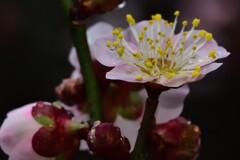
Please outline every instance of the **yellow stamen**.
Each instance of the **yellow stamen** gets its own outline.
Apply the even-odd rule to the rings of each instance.
[[[208,42],[212,40],[213,36],[211,33],[207,33],[205,36],[205,38]]]
[[[210,57],[214,59],[216,58],[216,49],[215,51],[214,49],[210,51],[209,56]]]
[[[198,27],[200,23],[200,19],[195,18],[192,22],[192,24],[194,27]]]
[[[183,75],[187,73],[185,71],[181,71],[180,70],[179,74]]]
[[[153,66],[152,62],[148,60],[145,62],[145,65],[150,68],[154,67]]]
[[[197,39],[197,35],[195,33],[193,36],[194,39]]]
[[[112,32],[113,35],[118,36],[119,35],[121,31],[118,29],[114,29]]]
[[[201,66],[196,66],[195,69],[195,71],[200,72],[201,68]]]
[[[183,52],[184,50],[184,48],[182,47],[178,49],[180,50],[178,51]]]
[[[141,57],[142,56],[138,53],[132,53],[132,54],[135,58],[140,59]]]
[[[124,52],[124,46],[120,46],[122,47],[118,48],[117,53],[120,55],[118,56],[122,56]]]
[[[136,75],[135,78],[137,80],[142,80],[143,78],[143,76],[141,75]]]
[[[199,72],[195,71],[194,70],[191,74],[192,77],[198,76],[199,74]]]
[[[111,47],[111,41],[107,41],[106,44],[106,45],[108,48]]]
[[[120,44],[118,43],[120,42],[116,41],[114,43],[113,41],[113,46],[116,47]]]
[[[187,36],[187,32],[183,32],[183,36]]]
[[[161,21],[162,19],[162,15],[160,14],[155,14],[157,15],[152,15],[152,20]]]
[[[155,50],[155,46],[152,45],[151,48],[153,50]]]
[[[131,14],[127,14],[126,17],[127,20],[130,25],[134,25],[135,24],[135,20],[132,16]]]
[[[169,79],[174,78],[176,74],[174,73],[169,73],[167,77]]]
[[[205,30],[201,30],[199,33],[200,38],[201,37],[204,37],[206,35],[206,31]]]
[[[118,37],[119,40],[122,40],[123,39],[123,35],[121,34],[119,34]]]
[[[180,11],[176,10],[174,13],[175,16],[179,16],[180,15]]]
[[[184,26],[187,26],[188,22],[186,20],[182,22],[183,27]]]
[[[139,35],[138,39],[141,40],[143,40],[144,36],[143,35]]]

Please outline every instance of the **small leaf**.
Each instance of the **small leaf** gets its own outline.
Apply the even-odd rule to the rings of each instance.
[[[54,124],[55,124],[53,120],[46,116],[41,116],[39,117],[35,117],[35,120],[42,125],[47,126],[54,126]]]

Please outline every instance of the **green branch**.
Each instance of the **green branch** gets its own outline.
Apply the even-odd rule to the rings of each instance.
[[[91,120],[94,121],[99,120],[103,121],[102,107],[99,88],[98,85],[93,69],[91,56],[89,48],[87,41],[86,31],[86,27],[84,21],[80,26],[76,26],[71,23],[70,18],[70,9],[72,8],[73,4],[71,0],[60,0],[61,5],[67,21],[73,44],[75,47],[77,51],[78,59],[80,63],[82,73],[86,91],[88,99],[88,102],[90,106],[90,110]]]

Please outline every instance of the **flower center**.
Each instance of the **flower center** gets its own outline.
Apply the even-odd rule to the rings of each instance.
[[[200,24],[200,20],[196,18],[192,21],[192,29],[188,32],[184,31],[188,23],[187,21],[182,21],[182,28],[179,34],[175,35],[174,33],[176,28],[178,17],[180,13],[179,11],[174,11],[175,18],[174,22],[170,22],[163,20],[160,14],[153,15],[151,20],[150,20],[144,24],[147,24],[143,26],[141,31],[138,33],[139,24],[135,26],[135,19],[129,14],[125,16],[128,22],[133,36],[133,40],[130,39],[129,41],[125,40],[122,33],[122,29],[115,29],[112,33],[115,39],[115,42],[107,41],[107,45],[111,50],[116,52],[121,58],[125,62],[130,65],[138,67],[142,72],[142,74],[135,77],[140,80],[145,76],[164,76],[169,79],[174,77],[178,74],[188,74],[191,76],[196,76],[200,74],[201,68],[206,62],[216,58],[216,50],[211,50],[208,57],[205,62],[199,61],[197,52],[201,49],[204,45],[212,40],[212,34],[205,31],[206,30],[196,31],[195,28]],[[133,45],[136,43],[138,45]]]

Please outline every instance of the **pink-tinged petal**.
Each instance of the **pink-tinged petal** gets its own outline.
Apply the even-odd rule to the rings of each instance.
[[[90,49],[93,44],[94,46],[94,44],[97,39],[109,36],[111,36],[111,35],[113,28],[114,27],[109,24],[104,22],[98,22],[87,29],[87,38],[88,44],[90,47]]]
[[[140,80],[137,80],[135,76],[142,75],[142,72],[135,67],[125,64],[123,65],[117,66],[111,70],[112,71],[107,72],[106,77],[108,79],[117,80],[121,80],[129,82],[143,83],[154,80],[157,77],[151,76],[142,76],[144,77]]]
[[[72,47],[68,58],[71,65],[76,69],[80,70],[80,63],[79,63],[76,51],[76,48],[74,47]]]
[[[112,51],[106,46],[106,42],[109,41],[113,41],[113,37],[105,37],[107,38],[103,38],[96,40],[96,42],[92,47],[92,51],[94,54],[97,60],[102,64],[109,67],[117,66],[126,63],[121,60],[121,58],[116,53]]]
[[[32,103],[24,106],[20,108],[14,110],[8,113],[6,118],[3,123],[0,130],[0,144],[2,149],[6,154],[10,154],[10,153],[17,144],[23,139],[24,139],[30,135],[33,135],[41,126],[38,122],[33,119],[31,111],[32,111],[32,107],[36,105],[36,103]]]
[[[156,119],[156,123],[164,123],[169,121],[169,120],[177,118],[181,113],[183,109],[184,105],[184,101],[185,97],[189,94],[189,87],[186,85],[183,86],[178,88],[176,88],[170,89],[161,93],[161,94],[159,97],[159,102],[157,110],[155,114]],[[140,94],[143,100],[147,98],[147,95],[146,90],[142,90],[141,89]]]
[[[83,78],[81,72],[80,74],[80,70],[76,69],[71,73],[71,76],[70,77],[75,79],[76,78],[80,78],[83,82]]]
[[[116,121],[115,119],[114,125],[118,126],[120,128],[122,136],[123,136],[127,137],[130,143],[131,147],[131,151],[133,150],[136,140],[138,132],[138,130],[140,127],[140,123],[142,118],[140,118],[134,121],[125,119],[120,116],[117,116]]]
[[[155,115],[156,119],[156,123],[164,123],[169,121],[169,120],[177,118],[181,113],[183,109],[184,105],[184,101],[185,97],[189,94],[189,87],[186,85],[183,86],[175,89],[171,89],[162,93],[159,98],[159,104]]]
[[[205,75],[219,68],[223,63],[212,63],[212,64],[202,67],[201,72],[202,75]]]
[[[165,86],[172,87],[178,87],[184,84],[200,80],[205,77],[206,74],[211,72],[219,68],[222,64],[223,63],[213,63],[202,67],[201,70],[200,74],[197,76],[192,76],[189,74],[185,74],[181,75],[179,74],[174,77],[171,79],[165,78],[167,77],[162,76],[159,78],[157,83],[158,83]]]
[[[48,157],[44,157],[39,155],[33,150],[32,145],[32,136],[28,136],[23,139],[13,148],[9,154],[9,160],[55,160],[55,158],[54,157],[50,158]]]
[[[102,38],[107,36],[111,36],[111,33],[113,28],[110,24],[103,22],[99,22],[92,26],[87,29],[87,39],[88,43],[91,53],[92,59],[95,59],[94,55],[92,49],[93,51],[93,46],[97,39]],[[80,70],[80,64],[78,60],[76,49],[75,47],[72,47],[69,56],[69,60],[72,66],[75,68]]]
[[[209,54],[211,50],[215,50],[216,52],[216,59],[212,59],[211,63],[212,62],[215,61],[215,60],[227,57],[230,53],[229,52],[228,53],[226,49],[222,47],[217,45],[218,44],[208,43],[207,44],[202,47],[202,48],[197,51],[198,59],[198,61],[203,61],[210,58],[209,55]]]

